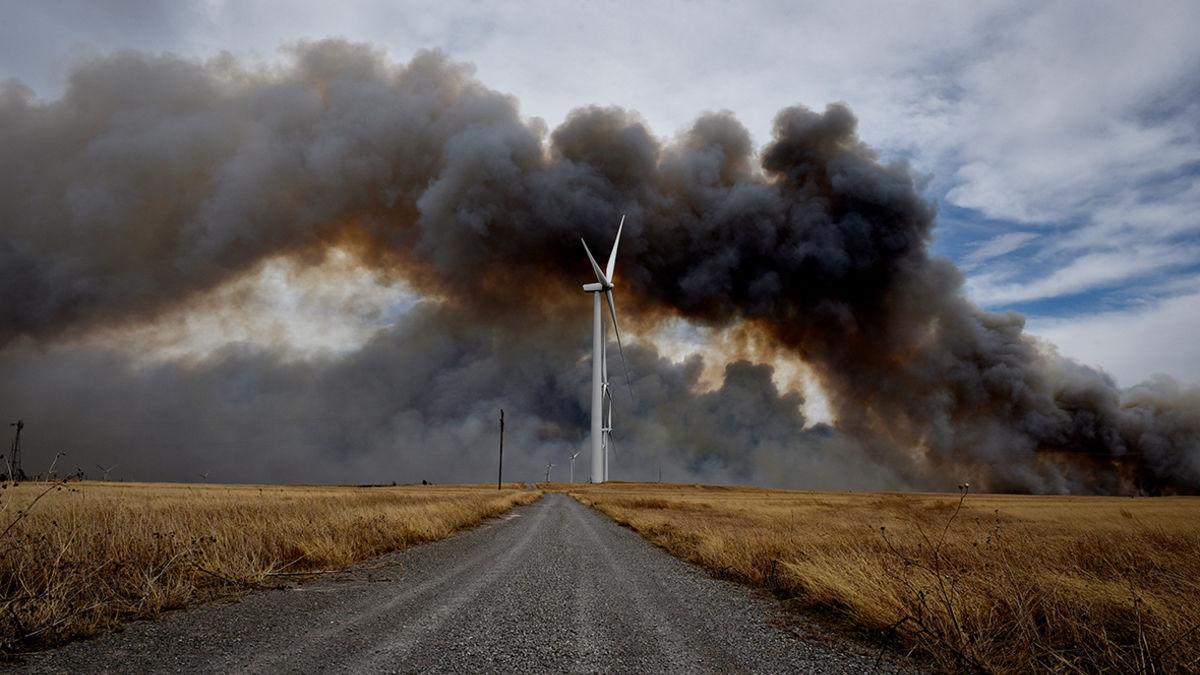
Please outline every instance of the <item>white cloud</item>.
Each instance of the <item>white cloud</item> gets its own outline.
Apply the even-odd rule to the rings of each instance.
[[[992,238],[984,242],[963,258],[964,268],[969,269],[985,261],[1011,253],[1037,238],[1037,234],[1026,232],[1010,232]]]
[[[1164,373],[1188,382],[1200,382],[1200,329],[1200,290],[1174,297],[1142,307],[1075,318],[1031,317],[1027,324],[1028,332],[1045,338],[1057,345],[1062,354],[1092,366],[1099,367],[1113,375],[1121,386],[1126,387],[1145,381],[1157,373]]]
[[[973,299],[983,306],[994,307],[1082,293],[1101,287],[1149,275],[1160,274],[1170,267],[1189,264],[1197,260],[1197,252],[1194,247],[1171,247],[1149,245],[1120,250],[1089,253],[1080,257],[1044,276],[1028,281],[1008,281],[1012,276],[1029,276],[1025,268],[1010,268],[1001,273],[984,273],[968,278],[967,289]]]
[[[1181,179],[1163,181],[1155,188],[1158,193],[1165,194],[1165,199],[1144,198],[1139,199],[1132,195],[1125,195],[1118,201],[1101,206],[1092,212],[1090,223],[1082,228],[1063,244],[1086,248],[1100,246],[1120,246],[1144,241],[1148,238],[1154,240],[1167,240],[1194,232],[1200,232],[1200,180]]]

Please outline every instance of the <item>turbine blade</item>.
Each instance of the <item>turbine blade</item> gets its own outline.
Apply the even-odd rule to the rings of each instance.
[[[612,290],[610,289],[605,291],[605,295],[609,309],[619,346],[620,347],[621,343],[620,334],[615,312],[615,308]]]
[[[592,266],[599,282],[604,286],[607,287],[611,285],[588,248],[585,241],[581,238],[585,251]]]
[[[604,389],[603,394],[607,401],[607,407],[604,413],[603,421],[605,426],[611,429],[611,422],[613,402],[612,396],[610,388],[606,386]]]
[[[618,245],[623,227],[623,223],[625,219],[625,215],[623,213],[616,237],[614,241],[606,269],[606,276],[610,284],[614,278],[614,268]]]
[[[623,353],[623,347],[620,335],[615,312],[615,307],[611,289],[605,291],[605,296],[609,307],[618,344],[624,376],[631,399],[636,406],[636,400],[633,393],[626,363]]]

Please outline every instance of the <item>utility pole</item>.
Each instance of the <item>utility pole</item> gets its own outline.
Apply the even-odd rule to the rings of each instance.
[[[23,420],[18,420],[9,425],[17,429],[16,430],[10,453],[11,460],[10,473],[9,479],[13,481],[26,480],[26,477],[21,467],[20,436],[23,426]]]
[[[504,418],[504,413],[503,409],[500,409],[500,432],[499,455],[499,462],[497,487],[498,491],[501,490],[502,470],[503,448]]]

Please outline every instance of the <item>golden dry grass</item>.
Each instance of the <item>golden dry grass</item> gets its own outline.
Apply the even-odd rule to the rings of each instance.
[[[958,495],[867,493],[805,493],[746,488],[612,483],[599,486],[558,486],[679,557],[787,598],[792,606],[921,653],[941,669],[1001,672],[1197,672],[1200,660],[1200,498],[1037,497],[1010,495],[967,495],[961,503]]]
[[[508,483],[501,492],[493,486],[303,487],[108,483],[70,481],[56,484],[38,483],[4,484],[0,498],[0,654],[55,645],[73,637],[93,634],[130,620],[280,580],[294,573],[336,569],[411,545],[437,540],[540,497],[541,493]]]

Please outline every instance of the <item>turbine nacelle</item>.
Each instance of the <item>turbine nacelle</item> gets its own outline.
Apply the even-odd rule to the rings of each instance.
[[[619,240],[621,227],[623,227],[623,220],[622,225],[619,229],[617,237],[612,250],[607,274],[601,269],[588,248],[585,241],[581,239],[583,245],[586,253],[599,282],[584,284],[583,289],[587,292],[608,292],[615,287],[611,280],[613,267],[615,262],[616,247]]]

